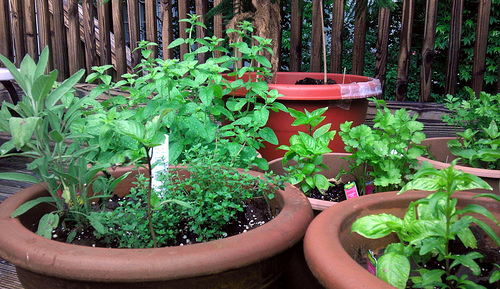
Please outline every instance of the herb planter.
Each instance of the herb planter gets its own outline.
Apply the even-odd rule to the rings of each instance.
[[[353,126],[364,123],[366,116],[368,104],[367,97],[377,96],[382,93],[381,85],[379,80],[364,76],[335,74],[331,73],[326,76],[335,80],[338,84],[328,85],[295,85],[296,81],[306,78],[323,79],[323,73],[300,72],[277,72],[272,83],[268,84],[270,90],[275,89],[282,95],[277,99],[288,108],[292,108],[299,111],[306,109],[311,112],[319,108],[329,107],[325,114],[326,118],[322,123],[332,123],[332,130],[338,131],[340,124],[346,121],[353,121]],[[271,112],[267,126],[273,129],[278,138],[279,144],[289,145],[289,138],[299,130],[306,132],[305,128],[292,126],[294,119],[288,113],[280,112]],[[265,142],[265,148],[259,150],[263,157],[269,161],[283,156],[285,152],[276,150],[277,146]],[[340,138],[336,138],[331,142],[330,147],[333,152],[345,152],[344,144]],[[244,96],[247,92],[243,90],[238,90],[234,92],[238,96]],[[236,78],[224,76],[230,81]],[[246,74],[243,78],[248,77]]]
[[[323,163],[329,167],[330,169],[321,173],[329,179],[336,177],[340,171],[343,166],[346,170],[349,166],[348,161],[342,158],[350,155],[347,153],[330,153],[323,155]],[[315,215],[319,214],[321,211],[325,210],[333,205],[337,204],[337,202],[326,201],[313,198],[308,198],[314,211]],[[283,167],[282,162],[283,158],[279,158],[269,162],[269,170],[277,174],[282,175],[286,173]],[[342,182],[354,181],[353,175],[343,176]]]
[[[410,202],[427,196],[430,192],[414,191],[397,195],[397,192],[389,192],[363,196],[354,200],[348,200],[331,207],[323,212],[313,220],[306,233],[304,240],[304,251],[308,266],[322,285],[327,288],[362,288],[381,289],[394,288],[370,273],[356,262],[355,259],[361,252],[362,256],[369,249],[376,252],[397,239],[393,234],[378,240],[367,239],[357,234],[351,232],[351,226],[356,219],[368,215],[384,213],[392,214],[398,217],[404,216]],[[477,194],[470,192],[457,192],[451,197],[458,198],[457,208],[462,208],[471,203],[479,204],[489,210],[496,218],[500,218],[500,204],[485,198],[471,200]],[[500,227],[495,225],[491,227],[499,234]],[[491,221],[479,218],[487,223],[492,225]]]
[[[10,218],[11,213],[22,204],[37,197],[47,195],[43,186],[35,185],[21,191],[0,204],[0,257],[16,266],[19,279],[25,288],[47,288],[49,283],[51,288],[208,288],[266,288],[278,280],[288,259],[287,253],[292,246],[301,240],[309,223],[313,217],[310,205],[299,190],[288,184],[284,190],[278,191],[271,203],[273,210],[279,213],[274,219],[260,227],[242,234],[214,241],[185,246],[167,247],[151,249],[116,249],[87,247],[62,243],[44,238],[32,232],[32,225],[46,212],[52,208],[48,205],[40,205],[18,218]]]
[[[457,139],[452,137],[441,137],[437,138],[429,138],[420,143],[428,148],[431,158],[419,157],[420,162],[427,161],[432,164],[435,168],[440,169],[448,167],[450,162],[456,158],[450,151],[447,144],[449,140]],[[456,165],[455,168],[480,177],[487,182],[493,189],[492,193],[500,194],[499,182],[500,180],[500,170],[496,170],[476,168],[466,166]],[[491,192],[486,190],[478,189],[473,191],[482,193]]]

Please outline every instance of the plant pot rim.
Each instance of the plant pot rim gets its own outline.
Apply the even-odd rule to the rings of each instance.
[[[395,288],[386,283],[371,273],[356,262],[346,251],[340,240],[340,232],[346,230],[355,220],[359,218],[360,214],[367,215],[382,202],[396,202],[400,203],[404,202],[408,204],[412,201],[425,197],[431,193],[423,191],[409,191],[397,196],[397,191],[391,192],[384,192],[363,196],[345,201],[333,206],[316,216],[309,226],[304,239],[304,252],[308,265],[315,276],[319,280],[321,284],[327,288],[365,288],[378,289]],[[451,196],[460,200],[470,199],[478,194],[471,192],[456,192]]]
[[[480,177],[487,178],[493,178],[500,179],[500,170],[485,169],[481,168],[476,168],[467,166],[459,165],[455,165],[455,169],[461,170],[475,175]],[[433,165],[436,169],[442,169],[450,166],[449,163],[433,160],[422,156],[417,158],[421,162],[426,161]],[[458,138],[455,137],[437,137],[433,138],[429,138],[423,141],[435,141],[444,142],[446,146],[449,140],[453,140]]]
[[[324,79],[324,74],[320,72],[276,72],[274,81],[278,83],[268,83],[269,90],[276,89],[282,96],[278,96],[278,100],[287,100],[291,101],[302,100],[310,101],[315,100],[338,100],[361,99],[372,97],[382,94],[382,87],[379,79],[359,75],[331,73],[327,73],[328,78],[337,79],[337,84],[323,85],[295,85],[295,81],[308,77],[319,79]],[[236,95],[245,95],[247,91],[236,91]],[[234,77],[228,77],[226,73],[222,76],[229,80],[234,80]],[[345,80],[346,83],[340,83]]]
[[[23,226],[18,218],[10,218],[10,214],[19,206],[29,200],[46,193],[45,188],[37,184],[24,189],[10,197],[0,204],[0,258],[27,270],[46,275],[74,280],[126,282],[143,281],[159,281],[167,279],[179,279],[207,275],[243,267],[266,259],[282,252],[301,240],[308,225],[313,217],[309,201],[294,187],[287,184],[285,190],[276,192],[277,201],[282,205],[281,212],[272,220],[262,226],[242,234],[214,241],[183,246],[141,249],[120,249],[96,248],[63,243],[47,239],[35,234]]]

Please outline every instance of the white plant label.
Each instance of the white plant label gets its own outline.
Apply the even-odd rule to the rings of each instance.
[[[165,141],[162,145],[152,148],[152,158],[151,163],[153,167],[152,170],[152,188],[156,191],[158,191],[161,184],[159,180],[159,172],[163,171],[167,172],[169,163],[169,136],[165,134]]]

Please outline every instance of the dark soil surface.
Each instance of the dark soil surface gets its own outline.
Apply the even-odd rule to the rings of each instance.
[[[331,182],[332,184],[328,190],[322,194],[319,190],[315,189],[310,192],[308,196],[308,197],[320,200],[336,202],[340,202],[346,200],[346,196],[344,190],[344,185],[343,183],[339,183]]]
[[[263,199],[254,199],[244,204],[244,211],[237,214],[237,218],[234,222],[229,222],[223,230],[227,233],[227,237],[237,235],[258,227],[269,221],[273,218],[269,204]],[[107,247],[101,241],[94,236],[93,227],[78,231],[76,238],[70,243],[78,245],[97,247]],[[197,235],[193,234],[186,226],[186,229],[178,233],[177,244],[182,245],[192,244],[196,243]],[[53,231],[53,240],[65,242],[69,233],[60,228]],[[106,205],[106,209],[113,209],[119,206],[120,199],[115,194]]]
[[[450,242],[449,251],[456,255],[465,255],[471,252],[477,252],[483,255],[484,257],[478,264],[482,270],[481,276],[474,276],[470,269],[462,265],[452,268],[452,274],[459,277],[464,275],[468,275],[468,280],[470,280],[489,289],[500,289],[500,281],[492,284],[489,283],[489,278],[494,271],[499,269],[494,264],[500,264],[500,248],[498,248],[486,233],[476,226],[472,226],[471,229],[475,236],[477,241],[477,248],[475,249],[466,248],[459,240],[454,240]],[[445,269],[444,261],[439,261],[435,258],[423,265],[423,267],[430,270],[435,269]],[[366,258],[361,257],[361,254],[356,261],[365,268],[367,263]],[[406,288],[412,288],[413,283],[409,280]],[[383,252],[379,252],[377,258],[379,258]],[[412,271],[418,269],[415,264],[415,268],[412,267]],[[457,288],[450,284],[451,289]]]
[[[295,85],[312,85],[325,84],[324,81],[324,79],[315,79],[307,77],[303,79],[296,81]],[[336,84],[336,81],[332,79],[328,78],[326,84]]]

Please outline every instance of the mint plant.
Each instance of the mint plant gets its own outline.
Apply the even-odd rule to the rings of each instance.
[[[406,183],[412,179],[414,173],[419,167],[418,157],[425,153],[425,148],[419,145],[425,138],[422,123],[416,120],[417,115],[412,116],[404,109],[400,109],[392,113],[385,105],[385,101],[376,99],[369,99],[375,102],[377,110],[374,120],[373,129],[364,124],[352,128],[352,122],[346,122],[340,125],[340,135],[345,144],[345,150],[352,155],[346,158],[349,162],[349,173],[353,174],[357,179],[360,195],[364,195],[366,184],[373,182],[376,192],[398,190]]]
[[[468,248],[477,248],[477,241],[469,227],[474,223],[482,229],[500,246],[500,239],[489,225],[469,214],[476,213],[492,220],[495,224],[499,224],[492,214],[482,206],[475,204],[470,204],[462,209],[456,208],[457,200],[451,197],[457,191],[475,189],[492,189],[489,185],[478,177],[453,168],[458,161],[454,160],[451,166],[440,171],[434,168],[424,168],[415,174],[415,178],[409,182],[401,189],[400,193],[410,190],[436,191],[427,197],[411,203],[403,219],[389,214],[370,215],[357,219],[352,226],[352,231],[357,233],[367,238],[376,239],[395,233],[401,241],[387,246],[383,255],[378,259],[377,268],[377,276],[397,288],[405,288],[407,281],[411,278],[416,288],[485,288],[467,279],[467,276],[456,276],[452,274],[451,268],[462,265],[470,269],[475,276],[481,274],[481,269],[477,263],[478,259],[482,258],[481,253],[473,252],[463,255],[450,252],[449,247],[450,240],[458,239]],[[444,260],[444,269],[428,269],[423,266],[432,257]],[[500,201],[499,196],[492,194],[480,194],[473,198],[487,197]],[[413,270],[418,275],[410,278],[411,261],[419,266]],[[498,272],[489,279],[493,282],[498,280]]]
[[[291,146],[282,145],[277,148],[286,151],[282,162],[285,169],[288,173],[288,180],[292,185],[300,184],[302,192],[306,194],[313,189],[317,189],[321,192],[327,191],[331,184],[327,178],[323,175],[319,173],[329,169],[323,162],[323,154],[331,152],[328,146],[330,142],[334,137],[336,132],[330,130],[332,124],[326,124],[318,128],[317,127],[325,118],[323,115],[328,108],[326,107],[309,112],[306,108],[303,112],[288,108],[290,115],[296,119],[291,125],[298,126],[304,125],[307,129],[307,133],[299,131],[297,135],[292,135],[289,140]],[[294,165],[290,165],[289,161],[294,161]]]
[[[443,120],[449,124],[464,129],[464,132],[457,132],[457,139],[449,142],[448,146],[453,154],[461,158],[463,163],[470,166],[478,168],[495,169],[500,169],[500,133],[497,126],[500,122],[500,94],[489,94],[482,91],[477,99],[474,91],[467,87],[466,90],[469,94],[470,100],[464,100],[448,95],[446,99],[446,107],[451,111],[450,115],[444,115]]]

